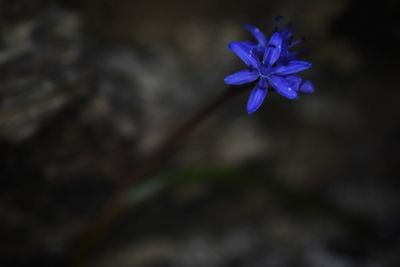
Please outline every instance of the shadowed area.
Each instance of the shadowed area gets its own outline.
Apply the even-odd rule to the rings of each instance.
[[[0,266],[61,266],[228,267],[233,266],[375,267],[400,266],[399,141],[398,79],[400,8],[396,1],[369,2],[337,0],[269,1],[165,1],[21,0],[0,2]],[[106,227],[88,239],[84,232],[95,227],[97,217],[117,189],[143,165],[144,159],[164,138],[202,108],[217,99],[227,88],[223,78],[245,66],[226,46],[230,41],[252,39],[242,24],[246,22],[256,25],[269,35],[273,31],[274,17],[283,15],[282,25],[293,21],[295,35],[307,39],[299,47],[303,59],[313,62],[313,67],[301,74],[315,84],[316,92],[292,102],[270,90],[261,108],[250,116],[245,112],[250,89],[217,108],[209,118],[167,150],[166,157],[159,166],[126,186],[120,199],[125,207]]]

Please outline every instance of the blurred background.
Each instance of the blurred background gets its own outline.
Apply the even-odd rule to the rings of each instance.
[[[400,266],[399,123],[399,68],[400,10],[398,1],[324,0],[183,1],[179,0],[133,1],[2,0],[0,7],[0,266],[65,266],[226,267],[230,266],[313,267],[361,267]],[[83,236],[121,181],[132,173],[163,136],[182,123],[225,90],[223,77],[244,66],[227,48],[228,41],[252,38],[243,28],[243,22],[255,24],[269,34],[278,15],[284,16],[283,25],[293,20],[297,36],[306,36],[304,59],[313,62],[313,68],[301,75],[314,82],[316,92],[293,102],[270,92],[261,109],[250,117],[245,110],[248,92],[223,105],[206,121],[184,138],[158,171],[131,184],[123,198],[126,209],[94,240],[87,257],[78,257]]]

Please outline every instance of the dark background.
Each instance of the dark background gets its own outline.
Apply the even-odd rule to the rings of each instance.
[[[373,267],[400,266],[399,125],[399,67],[400,11],[398,1],[289,0],[219,1],[143,1],[70,1],[0,1],[0,266],[188,266],[192,267],[237,266]],[[247,93],[223,105],[203,124],[181,141],[178,149],[164,161],[159,171],[133,183],[123,202],[129,207],[94,239],[88,253],[80,256],[83,237],[120,181],[131,174],[162,137],[224,91],[223,77],[244,65],[225,47],[229,41],[250,38],[241,25],[245,22],[256,24],[269,34],[273,28],[273,18],[283,14],[285,23],[293,20],[298,36],[304,35],[308,39],[300,48],[305,50],[304,58],[313,62],[313,68],[301,75],[315,82],[316,92],[292,102],[271,92],[259,111],[250,117],[246,112]]]

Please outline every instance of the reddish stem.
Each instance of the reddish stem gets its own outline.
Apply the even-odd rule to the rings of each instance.
[[[121,181],[112,195],[106,203],[100,213],[84,233],[83,237],[80,244],[77,261],[78,265],[82,265],[89,255],[89,253],[106,228],[112,221],[124,208],[120,201],[122,196],[123,196],[133,183],[145,177],[150,175],[157,170],[161,163],[170,153],[179,141],[213,113],[219,107],[228,100],[240,94],[245,91],[245,88],[228,88],[224,93],[189,119],[174,131],[173,131],[162,140],[155,148],[138,166],[134,171]]]

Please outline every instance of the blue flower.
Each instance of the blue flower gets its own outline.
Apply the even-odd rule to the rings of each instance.
[[[282,16],[278,16],[275,20],[275,28],[274,32],[280,32],[282,39],[282,44],[281,55],[282,59],[293,59],[297,56],[298,52],[289,52],[289,49],[301,43],[303,38],[295,39],[292,30],[293,25],[290,23],[285,27],[279,30],[279,26]],[[247,45],[251,49],[253,53],[259,54],[263,54],[268,44],[268,40],[264,33],[258,28],[250,24],[245,24],[245,29],[251,33],[256,40],[256,43],[249,41],[243,41],[243,43]]]
[[[295,52],[288,50],[299,42],[293,42],[293,35],[289,26],[281,30],[276,29],[269,39],[257,28],[251,25],[246,25],[246,28],[253,34],[257,41],[257,44],[245,41],[231,42],[228,47],[248,66],[248,69],[237,72],[227,76],[224,80],[226,84],[233,85],[240,85],[257,81],[257,83],[250,95],[247,106],[247,110],[249,114],[254,113],[262,104],[268,91],[269,86],[273,87],[277,93],[289,99],[298,99],[298,92],[307,93],[312,93],[315,89],[310,81],[304,81],[296,74],[311,67],[311,63],[306,61],[298,60]]]

